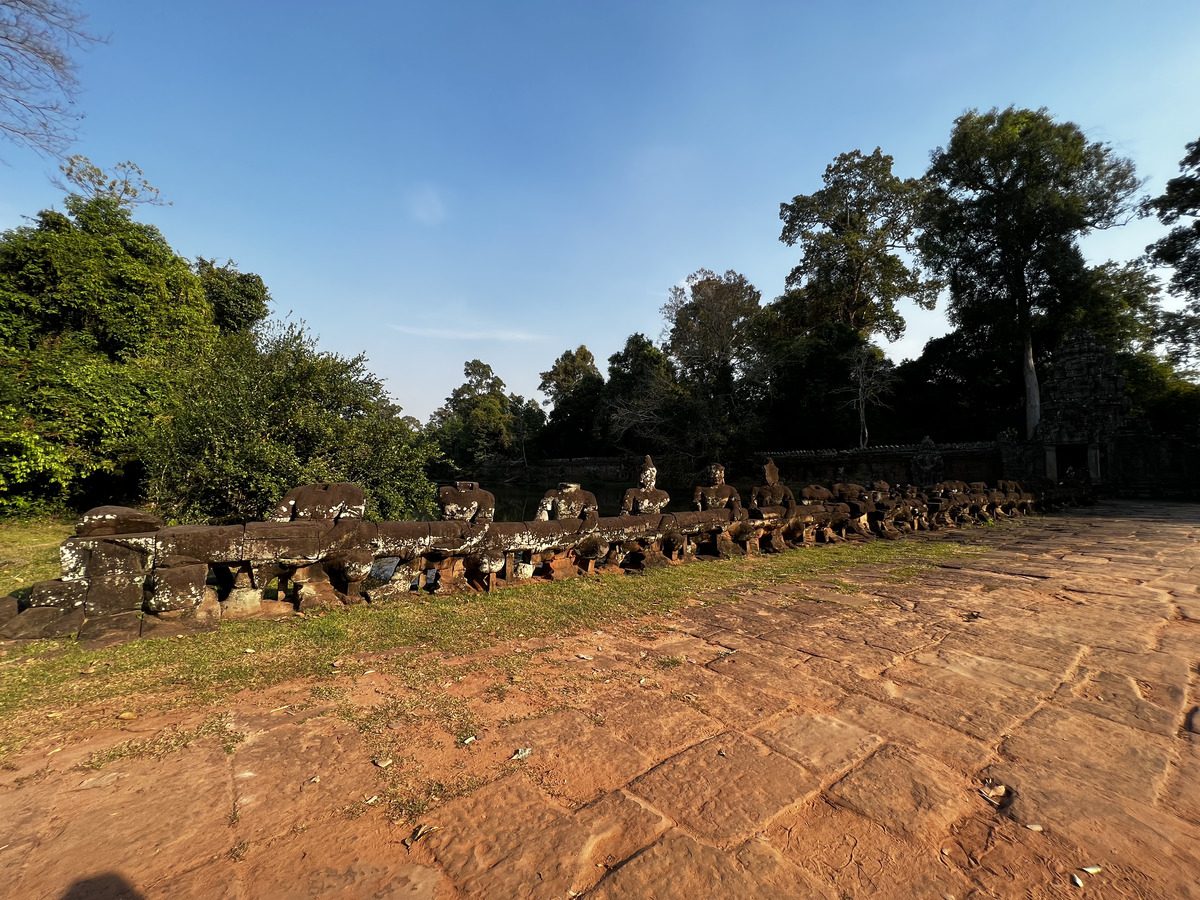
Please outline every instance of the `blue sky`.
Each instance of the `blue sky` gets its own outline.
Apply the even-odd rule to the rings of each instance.
[[[515,391],[528,396],[561,351],[585,343],[603,364],[634,330],[658,338],[668,288],[699,268],[743,272],[769,300],[778,294],[798,252],[779,243],[778,204],[817,189],[825,166],[840,152],[881,146],[902,176],[920,174],[963,110],[1012,105],[1046,108],[1134,160],[1153,194],[1176,172],[1186,142],[1200,138],[1200,2],[1060,2],[1018,3],[490,2],[152,2],[83,0],[93,28],[110,40],[80,56],[84,119],[75,151],[106,167],[131,158],[174,206],[141,209],[182,255],[228,258],[266,278],[278,313],[305,320],[328,350],[367,356],[405,411],[424,420],[462,380],[463,361],[480,357]],[[6,144],[0,147],[0,229],[62,199],[49,182],[56,164]],[[1091,259],[1131,259],[1163,231],[1152,222],[1139,222],[1087,239]],[[915,311],[893,357],[910,357],[947,328],[942,314]]]

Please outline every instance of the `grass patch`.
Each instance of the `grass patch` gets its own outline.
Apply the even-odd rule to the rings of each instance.
[[[13,520],[0,523],[0,596],[13,594],[25,600],[33,583],[60,577],[59,547],[62,541],[74,533],[74,523],[51,519],[41,520]]]
[[[654,665],[660,668],[671,668],[682,665],[686,660],[680,656],[667,656],[654,659]]]
[[[210,705],[247,689],[259,689],[301,678],[317,678],[313,699],[338,700],[337,680],[365,670],[354,654],[413,648],[369,667],[407,673],[404,680],[438,693],[436,681],[446,680],[446,668],[423,654],[465,655],[520,637],[531,639],[595,629],[619,621],[666,615],[688,605],[725,601],[699,599],[724,589],[747,593],[765,586],[832,576],[852,567],[877,564],[893,567],[921,565],[976,552],[961,542],[915,539],[799,549],[766,556],[695,563],[649,570],[637,578],[616,574],[516,586],[484,595],[458,596],[422,595],[397,602],[331,609],[321,615],[283,621],[249,620],[224,622],[219,630],[189,637],[143,639],[91,652],[71,640],[42,641],[9,649],[0,660],[0,760],[16,751],[30,739],[85,726],[117,701],[130,712]],[[17,547],[57,544],[70,528],[59,524],[0,525],[0,557],[17,555]],[[468,737],[475,723],[451,702],[436,711],[453,735]]]
[[[224,714],[210,717],[193,729],[186,729],[171,725],[152,738],[126,741],[92,754],[79,768],[99,770],[112,761],[142,758],[159,759],[189,746],[197,740],[208,737],[220,737],[226,753],[231,753],[236,745],[246,738],[244,734],[229,729],[228,716]]]

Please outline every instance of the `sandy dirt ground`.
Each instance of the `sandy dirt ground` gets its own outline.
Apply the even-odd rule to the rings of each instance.
[[[170,753],[120,753],[211,719],[213,710],[163,713],[28,746],[0,776],[0,895],[17,898],[626,898],[1200,898],[1200,506],[1124,502],[949,536],[983,545],[984,554],[944,562],[902,578],[866,566],[832,580],[790,584],[566,639],[515,642],[466,658],[439,660],[428,689],[415,690],[381,654],[355,661],[332,683],[290,683],[228,702],[223,734],[201,737]]]

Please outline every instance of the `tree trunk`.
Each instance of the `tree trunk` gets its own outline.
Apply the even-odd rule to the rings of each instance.
[[[1027,330],[1023,337],[1023,355],[1022,364],[1025,392],[1025,397],[1027,440],[1032,440],[1041,416],[1040,391],[1034,360],[1032,338],[1031,334]]]

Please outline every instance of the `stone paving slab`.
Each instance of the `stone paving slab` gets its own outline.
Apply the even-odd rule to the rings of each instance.
[[[99,771],[78,768],[92,748],[153,736],[172,723],[167,714],[96,732],[81,744],[38,748],[0,775],[0,897],[208,897],[615,898],[987,898],[1200,898],[1200,505],[1123,503],[930,538],[979,543],[986,552],[921,572],[905,583],[871,566],[799,582],[656,620],[649,638],[638,628],[563,638],[524,670],[519,687],[480,656],[469,678],[446,689],[487,719],[488,687],[503,680],[520,721],[495,715],[470,749],[433,726],[406,725],[396,751],[412,777],[442,778],[468,792],[395,823],[366,797],[393,784],[372,763],[372,744],[323,704],[292,718],[278,711],[308,690],[289,684],[237,702],[229,713],[244,740],[227,753],[211,738],[159,759],[115,759]],[[378,674],[345,696],[368,712],[385,686]],[[403,843],[418,823],[435,828],[409,849]],[[1005,786],[997,808],[980,795]]]
[[[697,835],[722,847],[739,838],[744,840],[782,810],[805,799],[819,788],[819,779],[802,767],[739,734],[726,733],[709,739],[669,759],[631,784],[629,789]]]

